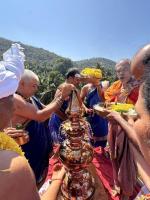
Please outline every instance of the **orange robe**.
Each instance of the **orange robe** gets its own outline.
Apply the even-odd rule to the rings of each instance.
[[[117,101],[119,102],[118,98],[119,100],[118,96],[122,94],[121,93],[122,84],[120,80],[119,80],[117,81],[116,81],[106,90],[104,94],[105,100],[107,102],[112,102]],[[127,93],[123,95],[126,95],[125,99],[125,103],[130,103],[135,104],[138,98],[139,90],[139,85],[135,85],[135,87],[133,86],[132,90],[131,88],[129,92],[125,92]]]

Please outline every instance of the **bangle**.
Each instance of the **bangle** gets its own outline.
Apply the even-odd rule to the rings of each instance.
[[[63,180],[61,179],[51,179],[49,183],[51,184],[53,181],[60,181],[62,184]]]
[[[61,178],[57,178],[55,179],[51,179],[51,181],[59,180],[62,181],[62,179]]]

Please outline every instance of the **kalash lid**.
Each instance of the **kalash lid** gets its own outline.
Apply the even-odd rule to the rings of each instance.
[[[73,90],[71,94],[71,96],[69,104],[67,109],[67,113],[72,114],[78,114],[82,111],[81,110],[82,103],[78,95],[76,90]]]

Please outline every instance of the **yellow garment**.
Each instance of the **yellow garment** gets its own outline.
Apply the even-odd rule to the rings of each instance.
[[[24,154],[19,146],[15,141],[14,139],[13,139],[3,132],[0,132],[0,150],[8,150],[13,151],[19,154],[20,156],[24,156]]]

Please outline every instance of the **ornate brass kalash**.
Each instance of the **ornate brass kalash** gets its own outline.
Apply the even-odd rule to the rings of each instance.
[[[93,149],[89,143],[89,134],[91,130],[89,123],[82,117],[81,104],[77,95],[76,91],[73,91],[72,93],[70,102],[67,110],[68,120],[63,122],[60,128],[60,134],[66,139],[62,143],[60,148],[59,155],[61,161],[65,167],[67,171],[61,187],[61,195],[60,200],[71,200],[73,199],[78,200],[88,200],[92,199],[95,190],[94,183],[94,179],[91,174],[87,169],[88,165],[92,162],[93,156]]]

